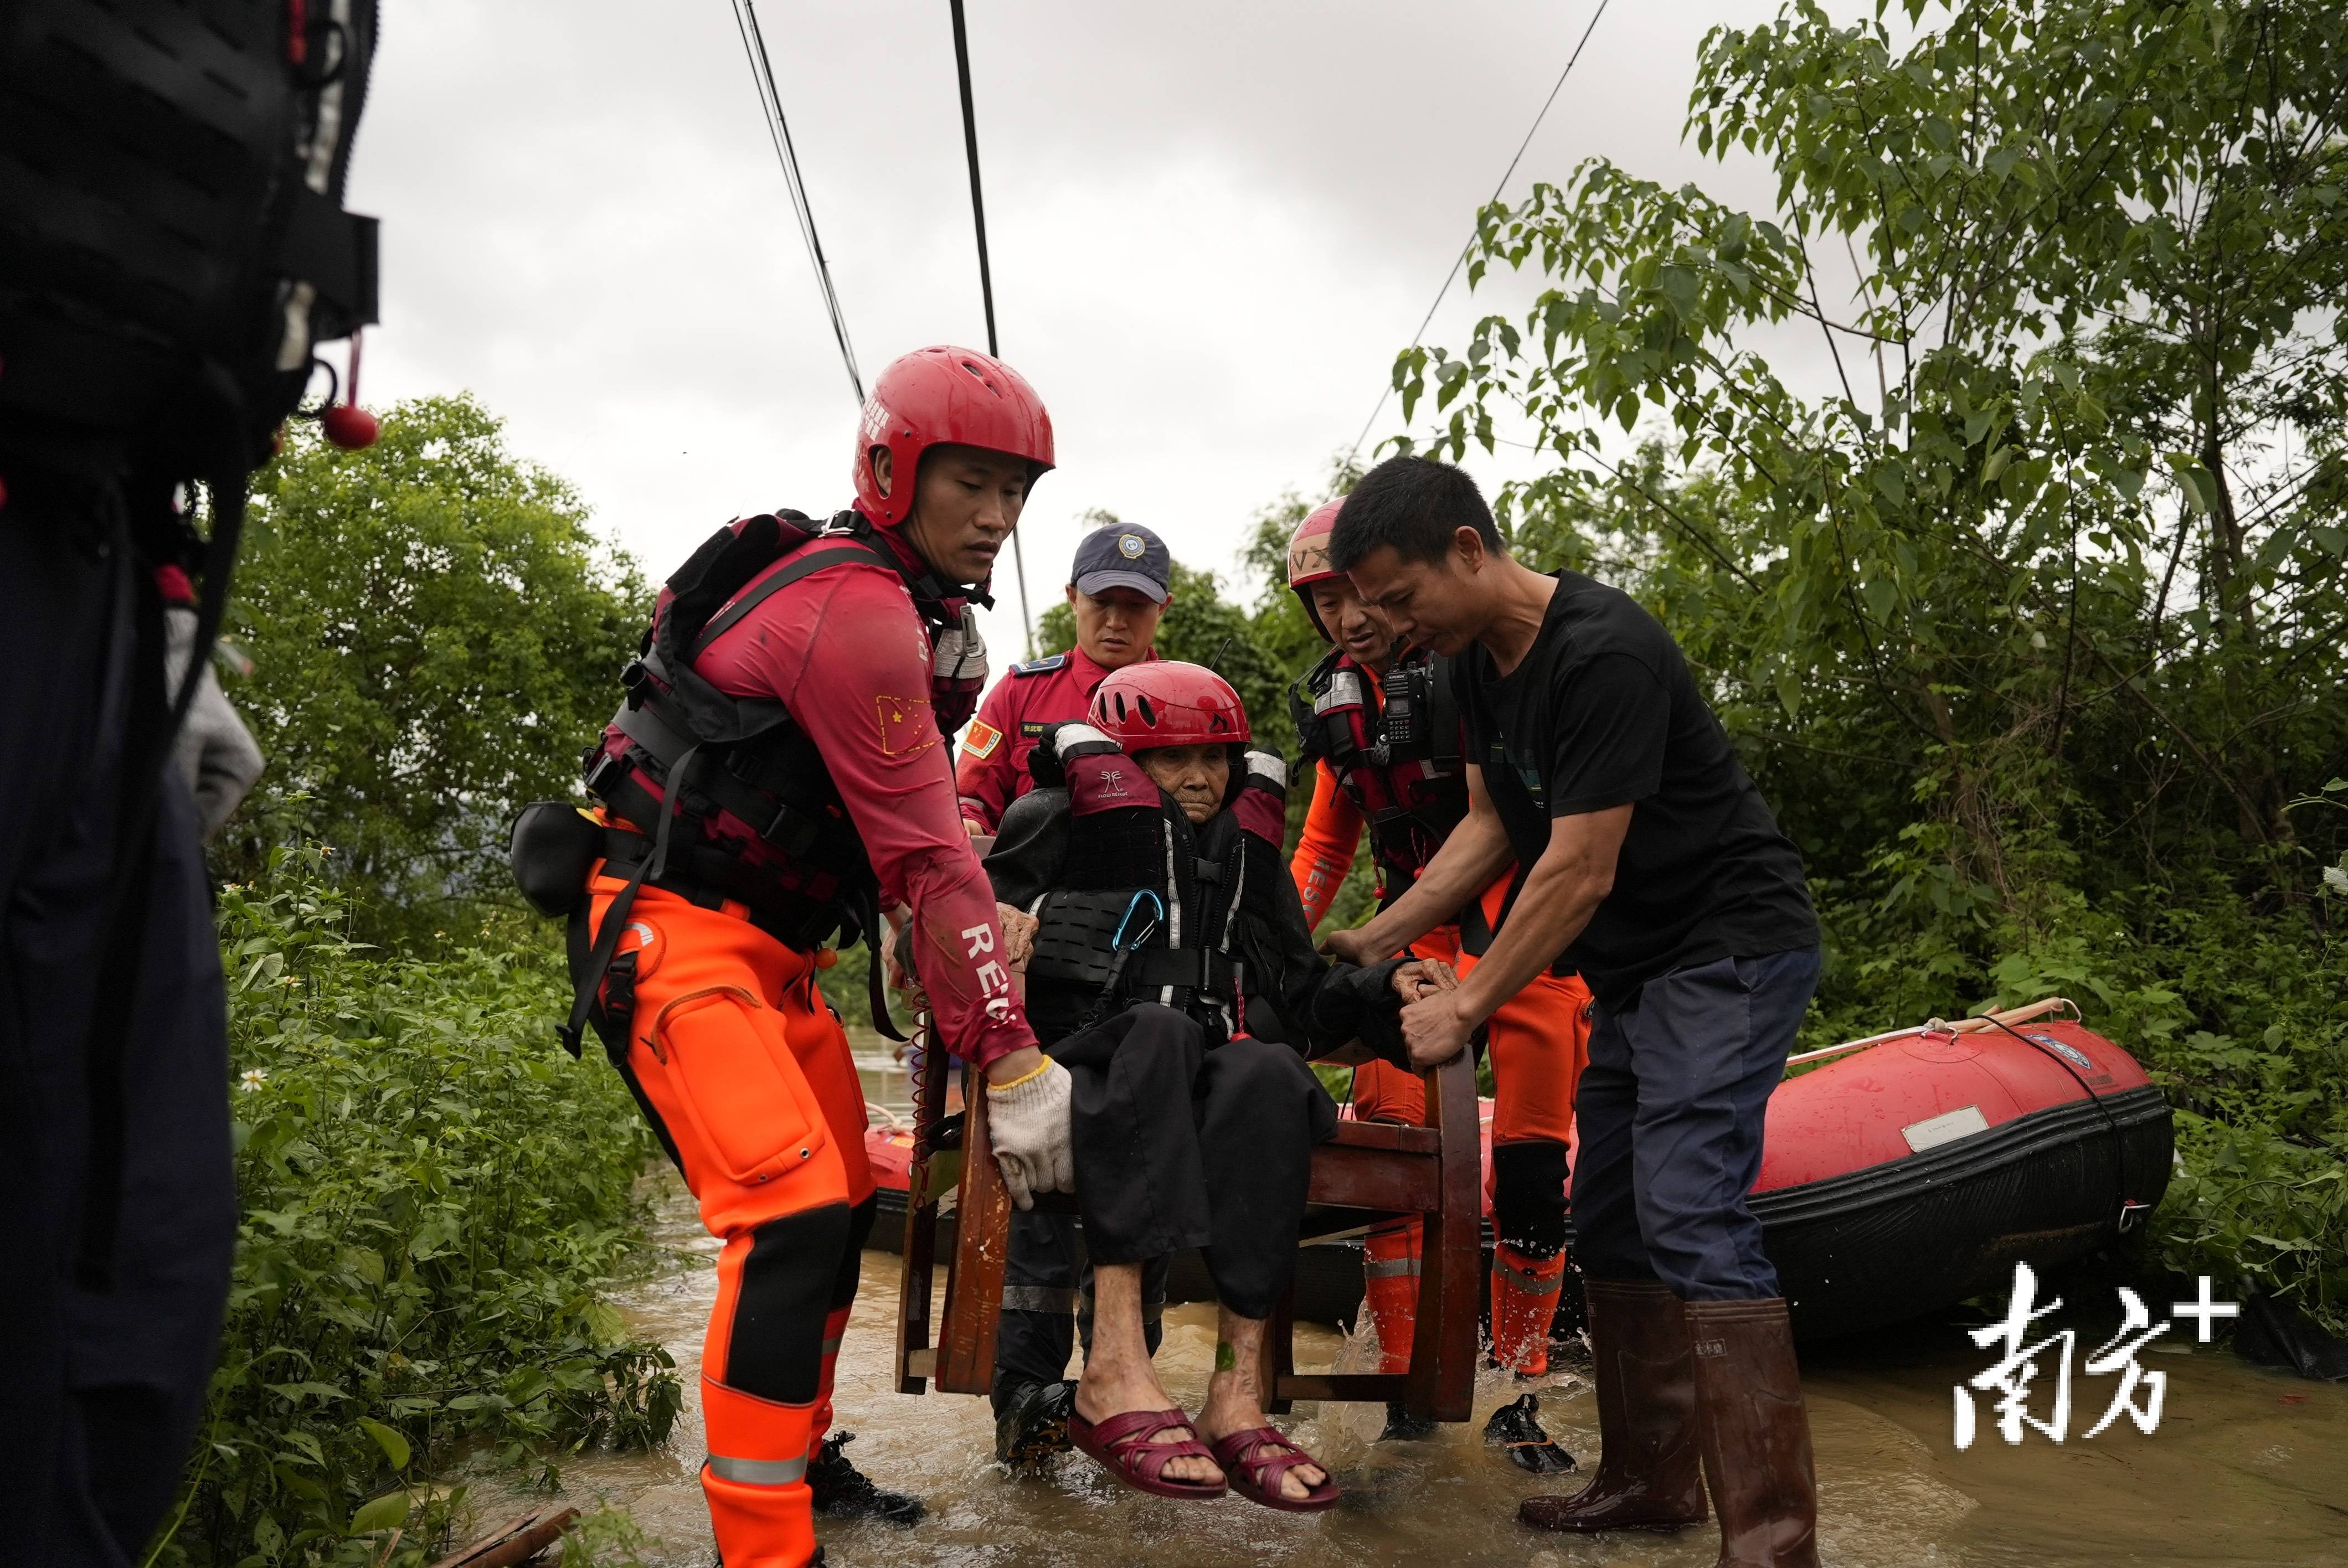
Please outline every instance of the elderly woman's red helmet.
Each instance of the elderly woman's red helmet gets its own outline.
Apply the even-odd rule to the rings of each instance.
[[[860,510],[875,524],[891,528],[902,523],[911,509],[921,456],[932,446],[955,444],[1005,453],[1028,462],[1030,481],[1055,465],[1052,422],[1039,396],[1016,371],[985,353],[949,346],[934,346],[909,353],[890,363],[874,383],[860,422],[855,463],[855,495]],[[890,495],[881,495],[872,467],[871,452],[885,447],[891,455],[892,478]]]
[[[1119,744],[1128,754],[1158,747],[1212,743],[1243,744],[1251,739],[1247,715],[1234,689],[1217,673],[1198,664],[1159,660],[1126,666],[1108,674],[1096,690],[1087,721]]]

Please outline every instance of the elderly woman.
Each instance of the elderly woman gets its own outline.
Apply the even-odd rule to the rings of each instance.
[[[1285,774],[1277,756],[1248,750],[1248,718],[1229,683],[1200,666],[1158,661],[1116,671],[1099,686],[1086,723],[1056,726],[1034,753],[1038,788],[1009,808],[985,865],[999,899],[1035,918],[1025,969],[1026,1006],[1047,1052],[1070,1076],[1075,1184],[1093,1271],[1094,1335],[1066,1424],[1073,1441],[1128,1484],[1166,1496],[1208,1497],[1230,1487],[1276,1510],[1326,1509],[1339,1495],[1322,1466],[1269,1426],[1260,1380],[1262,1334],[1292,1275],[1313,1143],[1332,1135],[1337,1113],[1306,1061],[1365,1035],[1399,1060],[1395,1007],[1449,978],[1416,962],[1335,968],[1315,952],[1282,855]],[[1201,1248],[1220,1307],[1216,1369],[1195,1422],[1172,1406],[1151,1364],[1143,1307],[1145,1268],[1189,1245]],[[1019,1084],[990,1091],[990,1113],[999,1125],[1030,1112]]]

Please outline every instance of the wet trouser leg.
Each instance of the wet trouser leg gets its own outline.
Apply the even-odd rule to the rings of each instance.
[[[1200,1245],[1221,1303],[1243,1317],[1268,1318],[1292,1275],[1313,1144],[1334,1132],[1335,1107],[1294,1050],[1244,1037],[1209,1051],[1198,1025],[1171,1009],[1145,1004],[1063,1041],[1054,1053],[1073,1076],[1072,1139],[1086,1245],[1097,1263],[1141,1262]]]
[[[14,462],[0,461],[9,496],[0,517],[0,622],[11,630],[13,671],[0,699],[0,754],[9,759],[11,807],[0,825],[0,1337],[12,1348],[12,1372],[0,1382],[0,1422],[11,1448],[6,1532],[10,1560],[117,1565],[137,1561],[180,1484],[216,1350],[236,1225],[227,1116],[224,996],[191,806],[177,773],[165,767],[149,865],[128,890],[146,917],[119,1075],[119,1199],[101,1289],[76,1282],[91,1168],[92,1082],[87,1048],[98,989],[120,974],[103,956],[105,900],[116,872],[127,734],[161,702],[160,630],[150,647],[135,633],[136,564],[118,494],[109,486],[63,485]],[[132,702],[133,682],[151,683],[142,704]]]
[[[1065,1378],[1072,1348],[1080,1338],[1089,1355],[1092,1321],[1092,1275],[1076,1215],[1033,1210],[1013,1213],[990,1401],[997,1418],[1008,1409],[1021,1389]],[[1153,1356],[1162,1339],[1162,1317],[1170,1258],[1161,1255],[1144,1263],[1141,1302],[1146,1347]]]
[[[844,1033],[814,989],[814,963],[729,911],[706,909],[650,886],[638,893],[623,949],[636,954],[633,1001],[623,1044],[636,1091],[678,1161],[710,1232],[725,1243],[717,1266],[718,1291],[704,1347],[702,1389],[709,1454],[701,1476],[721,1554],[730,1568],[798,1568],[816,1552],[806,1466],[829,1419],[829,1371],[857,1282],[859,1217],[872,1196],[861,1097]],[[620,883],[597,876],[592,917],[599,924]],[[599,1017],[608,1044],[619,1023]]]
[[[1085,1269],[1076,1216],[1032,1209],[1012,1213],[992,1387],[992,1406],[1000,1418],[1021,1389],[1063,1378],[1076,1341],[1078,1283]]]
[[[1581,1266],[1593,1279],[1660,1279],[1684,1301],[1775,1297],[1778,1285],[1746,1198],[1758,1174],[1765,1113],[1818,974],[1819,952],[1813,948],[1756,958],[1724,959],[1651,979],[1623,1010],[1598,1007],[1578,1100],[1579,1160],[1572,1175],[1571,1204]]]

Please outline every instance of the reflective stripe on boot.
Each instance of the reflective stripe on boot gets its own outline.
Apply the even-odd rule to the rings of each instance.
[[[1499,1366],[1526,1376],[1539,1376],[1548,1371],[1548,1332],[1560,1292],[1565,1259],[1562,1252],[1545,1259],[1534,1259],[1504,1243],[1496,1246],[1490,1279],[1493,1360]]]
[[[721,1558],[728,1568],[805,1568],[817,1555],[810,1492],[806,1478],[813,1407],[766,1400],[718,1383],[705,1375],[700,1381],[708,1456],[700,1475]]]
[[[1399,1224],[1391,1223],[1373,1228],[1365,1238],[1365,1312],[1377,1333],[1380,1374],[1400,1374],[1409,1369],[1414,1336],[1416,1307],[1420,1285],[1423,1221],[1415,1218]]]
[[[1660,1282],[1592,1279],[1585,1283],[1601,1441],[1601,1462],[1589,1486],[1574,1495],[1530,1497],[1520,1505],[1520,1520],[1541,1528],[1585,1532],[1621,1529],[1668,1531],[1702,1523],[1707,1516],[1697,1423],[1694,1368],[1684,1307]]]
[[[1775,1298],[1694,1302],[1686,1306],[1705,1478],[1721,1523],[1722,1542],[1718,1568],[1817,1568],[1815,1477],[1811,1444],[1786,1302]]]

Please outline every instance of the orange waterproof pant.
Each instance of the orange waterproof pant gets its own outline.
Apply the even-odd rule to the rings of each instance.
[[[1496,1084],[1493,1143],[1496,1153],[1511,1145],[1554,1144],[1560,1202],[1565,1168],[1560,1152],[1570,1138],[1575,1091],[1588,1052],[1590,994],[1579,978],[1541,975],[1507,1002],[1487,1021],[1488,1050]],[[1544,1257],[1509,1244],[1514,1194],[1505,1183],[1495,1194],[1495,1219],[1503,1238],[1496,1249],[1491,1285],[1494,1360],[1529,1377],[1547,1370],[1547,1333],[1561,1286],[1563,1258],[1555,1253]],[[1390,1235],[1372,1231],[1365,1257],[1365,1300],[1380,1337],[1381,1370],[1404,1370],[1414,1329],[1420,1222],[1401,1222]],[[1352,1097],[1357,1117],[1416,1125],[1425,1119],[1425,1085],[1417,1075],[1382,1061],[1355,1068]],[[1459,950],[1457,927],[1445,926],[1412,944],[1414,956],[1449,961],[1465,976],[1478,959]],[[1487,890],[1484,900],[1488,925],[1497,925],[1506,883]]]
[[[633,1086],[678,1162],[709,1232],[724,1243],[717,1267],[719,1287],[704,1345],[702,1388],[708,1456],[701,1476],[721,1556],[729,1568],[802,1568],[817,1553],[806,1468],[829,1423],[832,1367],[855,1288],[858,1255],[874,1187],[864,1143],[865,1102],[844,1032],[815,988],[816,960],[753,926],[736,904],[714,910],[647,886],[637,891],[619,951],[635,956],[626,1061]],[[590,882],[595,931],[623,883],[599,874]]]

